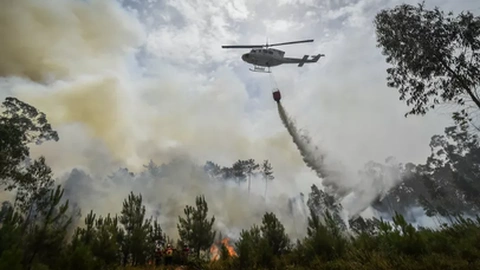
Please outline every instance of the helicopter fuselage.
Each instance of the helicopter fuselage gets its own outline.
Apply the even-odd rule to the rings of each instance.
[[[311,55],[305,55],[301,58],[284,57],[285,52],[281,50],[270,48],[273,46],[277,46],[309,42],[313,42],[313,39],[309,39],[305,40],[302,40],[278,43],[261,45],[222,45],[222,48],[227,49],[238,48],[251,48],[251,51],[242,55],[241,57],[244,62],[254,65],[254,69],[250,71],[259,72],[264,72],[266,68],[268,69],[266,72],[270,74],[270,67],[278,66],[284,64],[296,64],[300,67],[303,67],[305,63],[316,63],[323,54]]]
[[[242,54],[242,60],[247,63],[257,66],[266,67],[272,67],[280,65],[289,62],[284,57],[285,52],[283,51],[271,48],[266,49],[263,48],[259,49],[253,49],[248,53]]]

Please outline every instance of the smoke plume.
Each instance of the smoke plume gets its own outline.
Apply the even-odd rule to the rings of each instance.
[[[13,95],[45,112],[54,129],[59,132],[60,141],[32,147],[32,157],[44,155],[59,181],[65,186],[66,196],[86,214],[92,209],[99,215],[118,213],[129,192],[142,193],[150,214],[159,218],[165,231],[172,237],[176,236],[176,224],[186,204],[193,204],[197,195],[205,194],[212,215],[216,216],[218,228],[233,232],[259,222],[265,211],[275,212],[285,224],[287,230],[292,236],[303,230],[289,221],[292,217],[287,204],[289,197],[297,194],[309,186],[298,187],[294,180],[296,175],[305,170],[301,160],[288,140],[288,134],[280,133],[259,137],[254,125],[243,110],[248,99],[244,85],[232,72],[220,69],[208,80],[164,63],[157,59],[150,59],[148,66],[140,67],[135,58],[140,48],[148,39],[142,24],[115,1],[91,1],[57,0],[40,3],[32,0],[2,1],[0,21],[9,23],[0,24],[0,33],[4,42],[0,48],[0,76],[1,97]],[[228,183],[212,182],[197,165],[210,160],[229,167],[235,160],[253,158],[259,162],[268,158],[274,168],[275,180],[269,184],[269,197],[263,198],[265,183],[260,179],[252,179],[252,195],[241,187]],[[157,164],[169,164],[167,176],[159,177],[141,173],[151,159]],[[115,172],[121,167],[129,169],[135,176]],[[314,182],[315,178],[306,176],[306,181]]]
[[[288,206],[288,199],[302,192],[308,193],[310,185],[318,182],[318,178],[306,168],[305,164],[316,172],[326,186],[342,198],[353,186],[322,149],[313,147],[305,136],[300,135],[280,104],[278,108],[282,120],[303,157],[303,161],[278,121],[270,123],[270,134],[259,134],[255,115],[250,115],[245,109],[250,101],[244,84],[233,72],[219,67],[209,76],[178,68],[152,56],[143,67],[137,61],[138,53],[148,40],[148,34],[137,18],[126,10],[116,1],[93,0],[89,1],[65,0],[38,1],[32,0],[16,0],[1,2],[0,15],[2,40],[0,48],[0,98],[13,95],[45,112],[52,125],[59,133],[60,141],[32,147],[32,157],[43,155],[67,191],[66,196],[79,206],[84,214],[93,209],[97,214],[117,213],[121,210],[122,202],[129,192],[142,193],[150,214],[159,218],[165,231],[172,237],[176,236],[176,224],[185,204],[194,204],[195,196],[205,194],[212,215],[216,216],[218,228],[232,232],[260,222],[265,211],[271,211],[278,215],[291,236],[300,235],[306,231],[302,219],[296,218]],[[262,179],[252,179],[252,195],[243,187],[227,182],[217,182],[206,176],[199,165],[208,160],[230,167],[235,160],[253,158],[258,162],[268,159],[273,166],[275,179],[269,185],[268,198],[263,197],[265,184]],[[162,177],[143,172],[150,159],[159,165],[166,163]],[[127,168],[133,175],[117,172],[119,167]]]

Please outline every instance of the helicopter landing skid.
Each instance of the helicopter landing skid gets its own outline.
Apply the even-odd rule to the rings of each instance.
[[[268,68],[259,66],[254,66],[253,70],[252,68],[248,69],[253,72],[262,73],[271,73],[270,68],[269,66]]]

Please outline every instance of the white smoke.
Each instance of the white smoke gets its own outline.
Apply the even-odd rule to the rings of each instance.
[[[78,203],[84,214],[92,210],[98,214],[119,213],[122,207],[122,202],[130,192],[142,195],[147,217],[152,216],[158,219],[166,233],[171,237],[177,237],[177,228],[178,216],[183,216],[183,210],[186,205],[195,205],[195,195],[204,195],[208,204],[210,216],[215,215],[215,228],[223,233],[237,238],[241,229],[248,228],[255,223],[259,223],[266,211],[273,211],[282,221],[291,237],[297,238],[303,236],[306,216],[298,220],[296,215],[301,206],[297,205],[295,211],[288,202],[288,197],[282,196],[271,196],[268,203],[262,195],[262,179],[252,178],[252,192],[248,193],[246,185],[239,185],[232,181],[219,180],[209,177],[205,172],[202,167],[194,164],[188,159],[179,158],[156,169],[159,175],[151,174],[148,170],[133,176],[126,171],[120,171],[102,179],[95,179],[83,171],[75,169],[70,173],[64,175],[63,180],[65,184],[66,196],[74,203]]]
[[[183,71],[156,58],[150,58],[146,67],[140,67],[135,58],[141,46],[145,44],[148,34],[141,23],[115,1],[100,1],[55,0],[44,2],[29,0],[17,0],[1,2],[0,17],[0,30],[2,41],[0,48],[0,97],[13,95],[45,112],[48,119],[59,133],[60,140],[32,148],[32,156],[44,155],[60,181],[70,187],[68,196],[78,203],[84,215],[92,209],[99,214],[118,213],[128,192],[142,193],[150,213],[158,215],[166,232],[173,238],[176,234],[176,223],[186,204],[193,204],[195,196],[204,194],[219,229],[235,231],[260,222],[265,211],[272,211],[278,215],[291,236],[302,235],[306,226],[291,216],[287,201],[300,192],[308,193],[311,184],[320,180],[305,166],[304,162],[320,176],[325,186],[333,188],[341,197],[354,188],[350,171],[342,169],[330,156],[334,153],[310,147],[310,143],[297,132],[294,138],[303,155],[303,161],[287,133],[282,130],[280,121],[269,123],[269,134],[260,134],[258,125],[270,116],[261,119],[244,111],[249,101],[245,85],[228,69],[215,69],[210,76]],[[244,187],[223,183],[212,182],[203,172],[194,166],[210,160],[229,167],[235,160],[253,158],[258,161],[268,159],[273,165],[275,180],[269,183],[268,199],[263,198],[264,182],[260,179],[252,179],[252,193],[248,194]],[[170,168],[168,177],[157,179],[150,176],[137,176],[132,179],[124,175],[108,176],[120,167],[126,167],[137,174],[150,159],[159,165],[177,160]],[[376,193],[368,191],[355,200],[364,200],[359,205],[365,208]],[[284,111],[282,119],[286,124],[288,119]]]
[[[95,0],[90,1],[58,0],[40,3],[32,0],[3,1],[0,10],[0,20],[9,23],[0,25],[0,33],[5,41],[0,48],[0,84],[2,96],[13,95],[45,112],[54,129],[59,132],[60,141],[32,147],[32,157],[44,155],[55,174],[69,188],[68,197],[75,201],[85,214],[92,210],[101,215],[118,213],[129,192],[142,193],[150,213],[158,212],[163,228],[173,238],[176,234],[176,224],[186,204],[193,204],[197,195],[205,195],[211,211],[216,217],[218,228],[237,230],[259,222],[265,211],[271,211],[279,215],[293,237],[298,231],[290,221],[287,199],[310,185],[298,186],[295,180],[297,174],[307,171],[285,132],[260,137],[244,109],[248,98],[243,84],[231,71],[219,69],[207,80],[191,73],[183,74],[175,67],[162,64],[160,59],[149,58],[148,72],[143,72],[134,59],[139,47],[146,42],[146,34],[141,23],[116,2]],[[264,181],[254,178],[250,195],[241,187],[212,182],[192,164],[203,165],[207,159],[228,167],[237,159],[253,158],[259,162],[268,158],[273,166],[275,178],[269,185],[268,201],[263,198]],[[174,164],[168,177],[159,179],[143,176],[130,179],[123,175],[107,177],[120,167],[125,167],[137,174],[150,159],[160,165],[178,159],[182,161]],[[310,183],[316,181],[315,176],[307,173],[303,181]]]

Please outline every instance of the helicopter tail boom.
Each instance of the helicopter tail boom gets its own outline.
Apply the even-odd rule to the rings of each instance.
[[[305,63],[316,63],[321,58],[319,57],[326,56],[323,54],[317,54],[319,55],[311,56],[313,58],[309,59],[309,55],[304,55],[303,58],[285,58],[283,59],[285,64],[298,64],[298,67],[302,67]]]

